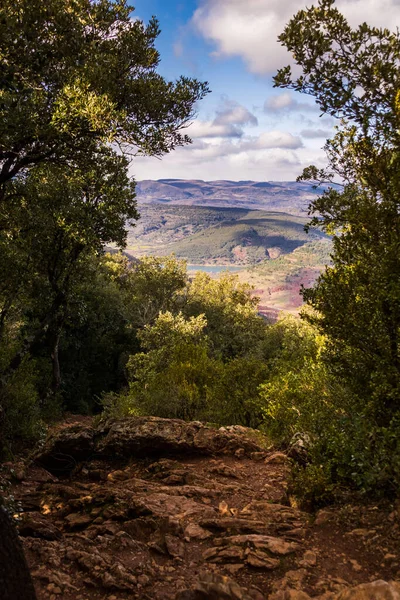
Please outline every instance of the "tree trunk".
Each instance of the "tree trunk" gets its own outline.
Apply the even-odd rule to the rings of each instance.
[[[29,570],[17,533],[13,525],[4,508],[0,505],[0,600],[36,600],[36,596]]]
[[[61,372],[59,360],[59,343],[61,335],[62,327],[61,323],[58,329],[52,336],[51,352],[52,366],[52,381],[51,390],[54,394],[58,391],[61,385]]]

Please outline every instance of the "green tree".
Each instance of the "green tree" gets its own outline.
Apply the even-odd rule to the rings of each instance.
[[[311,224],[321,226],[334,236],[333,265],[322,274],[314,288],[304,292],[305,299],[317,312],[309,318],[329,337],[327,347],[332,368],[348,380],[381,425],[388,425],[400,406],[400,276],[399,246],[400,242],[399,190],[400,156],[400,77],[398,67],[400,56],[400,34],[362,24],[353,30],[331,0],[321,0],[317,5],[299,12],[289,23],[279,39],[293,55],[303,74],[293,79],[290,66],[280,70],[275,78],[275,85],[294,89],[313,96],[323,112],[341,119],[336,134],[326,145],[329,167],[321,170],[313,166],[306,169],[300,179],[311,179],[317,183],[338,180],[343,189],[333,186],[310,205]]]
[[[125,0],[47,0],[17,0],[2,3],[0,10],[1,101],[0,106],[0,184],[4,192],[4,185],[19,173],[35,165],[45,162],[68,165],[83,165],[95,159],[100,145],[113,143],[133,153],[160,155],[188,142],[189,138],[181,133],[181,129],[192,116],[195,103],[207,93],[207,85],[183,76],[174,83],[166,81],[156,71],[160,58],[154,44],[159,32],[157,20],[153,18],[146,27],[141,20],[131,18],[132,9]]]
[[[226,360],[251,353],[256,354],[264,335],[265,323],[257,313],[258,298],[253,297],[251,286],[239,282],[238,276],[228,273],[223,273],[218,279],[214,279],[204,272],[198,272],[188,285],[187,298],[183,311],[186,316],[202,314],[206,316],[207,323],[206,332],[215,355],[221,355]]]
[[[40,362],[47,351],[52,363],[51,390],[59,390],[62,380],[58,353],[62,332],[79,302],[77,295],[85,290],[78,284],[90,271],[88,264],[103,252],[103,245],[112,243],[121,248],[125,243],[125,222],[137,218],[134,196],[134,184],[128,177],[129,158],[139,153],[158,156],[191,141],[181,130],[193,116],[196,102],[208,92],[207,84],[185,77],[169,83],[156,72],[160,57],[154,46],[160,29],[155,18],[146,26],[140,20],[131,18],[133,9],[123,0],[50,0],[46,2],[18,0],[1,5],[0,68],[0,331],[2,350],[0,372],[0,404],[10,407],[14,374],[32,357]]]
[[[174,313],[179,312],[186,300],[188,280],[186,261],[177,259],[173,256],[162,257],[148,256],[140,259],[137,264],[133,265],[125,281],[125,288],[128,294],[127,301],[132,322],[136,327],[141,328],[154,322],[160,313],[168,311]]]
[[[130,410],[146,414],[187,419],[204,418],[207,414],[210,390],[218,378],[218,373],[222,365],[208,356],[207,340],[204,333],[206,322],[204,314],[187,319],[180,313],[174,316],[171,312],[160,313],[154,324],[145,326],[139,335],[144,352],[132,356],[127,365],[132,381],[128,395]]]

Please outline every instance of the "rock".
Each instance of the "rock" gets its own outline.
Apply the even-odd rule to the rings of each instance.
[[[200,575],[199,579],[191,589],[178,592],[175,598],[177,600],[254,600],[254,596],[250,595],[245,589],[238,585],[235,581],[228,577],[208,572]],[[261,594],[258,593],[258,600],[264,600]]]
[[[268,600],[311,600],[310,596],[306,592],[299,590],[287,589],[285,590],[280,590],[274,593],[269,596]],[[322,600],[320,596],[318,600]]]
[[[278,465],[289,464],[290,460],[287,455],[281,452],[274,452],[274,453],[270,455],[265,459],[265,463],[269,465]]]
[[[44,516],[37,512],[32,512],[23,516],[21,521],[18,526],[18,532],[21,537],[31,537],[49,540],[57,540],[61,538],[61,531]]]
[[[335,600],[399,600],[400,596],[400,582],[386,582],[382,580],[378,580],[370,583],[365,583],[345,590],[339,593],[335,598]]]
[[[157,417],[133,417],[127,419],[109,422],[101,426],[97,432],[98,440],[96,447],[97,455],[120,456],[124,457],[157,455],[173,453],[180,454],[197,454],[210,455],[223,453],[234,454],[239,448],[243,448],[247,454],[260,450],[257,444],[241,435],[222,430],[217,430],[197,422],[188,423],[178,419],[165,419]]]
[[[313,551],[309,550],[305,552],[305,553],[302,560],[298,563],[302,566],[305,567],[312,567],[316,566],[317,562],[317,554]]]
[[[169,555],[175,558],[176,557],[183,558],[185,555],[185,550],[184,543],[176,536],[165,534],[165,544]]]
[[[35,461],[52,473],[59,474],[72,472],[78,460],[86,460],[95,452],[97,460],[101,458],[143,456],[170,454],[214,455],[227,454],[234,455],[237,450],[244,451],[245,455],[258,454],[265,454],[258,445],[241,431],[235,432],[222,428],[218,430],[206,426],[199,422],[188,423],[177,419],[165,419],[157,417],[133,417],[120,420],[112,420],[99,425],[97,429],[81,425],[74,425],[64,428],[49,436],[43,447],[34,456]]]
[[[107,475],[107,480],[111,482],[122,481],[126,481],[130,477],[128,472],[126,471],[118,470],[112,472]]]
[[[244,549],[238,546],[232,546],[228,548],[211,548],[206,551],[203,555],[204,559],[214,563],[231,563],[229,562],[237,563],[244,559]]]
[[[268,550],[271,553],[280,556],[285,556],[295,552],[299,548],[299,544],[284,541],[280,538],[266,535],[254,534],[250,534],[246,535],[239,535],[227,537],[220,540],[216,541],[216,545],[230,545],[253,546],[256,548]]]
[[[48,470],[51,474],[59,474],[68,473],[75,468],[77,461],[87,459],[93,451],[94,445],[94,436],[95,432],[93,428],[81,425],[75,425],[61,429],[48,437],[44,445],[33,457],[36,462]]]
[[[92,518],[90,515],[86,514],[75,513],[71,513],[65,517],[68,525],[67,525],[70,530],[74,530],[83,529],[92,523]]]
[[[357,572],[361,572],[362,570],[362,566],[354,559],[350,559],[349,561],[352,566],[353,570]]]
[[[242,532],[258,533],[264,529],[264,523],[260,521],[230,517],[214,518],[204,519],[199,522],[200,526],[207,529],[216,530],[228,530]]]
[[[247,554],[246,560],[247,564],[254,568],[261,569],[272,570],[277,568],[281,565],[279,559],[275,559],[270,557],[266,553],[259,550],[251,551]]]
[[[315,519],[314,524],[318,526],[323,525],[327,523],[332,521],[334,517],[334,515],[332,511],[326,509],[322,509],[318,511],[318,512]]]
[[[255,451],[257,452],[253,452],[249,455],[252,460],[259,461],[263,460],[265,457],[265,452],[263,451]]]
[[[212,536],[212,534],[196,524],[189,524],[186,528],[184,533],[185,537],[186,538],[203,540],[208,538]]]

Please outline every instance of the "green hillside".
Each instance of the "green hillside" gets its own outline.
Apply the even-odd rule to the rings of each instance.
[[[328,239],[323,233],[316,231],[307,234],[304,230],[305,218],[277,212],[256,211],[244,209],[203,208],[190,206],[180,206],[144,205],[140,207],[141,217],[138,226],[129,232],[127,251],[138,256],[151,253],[161,255],[174,253],[178,256],[186,259],[193,264],[230,264],[247,266],[261,263],[266,260],[289,254],[298,248],[315,241]]]

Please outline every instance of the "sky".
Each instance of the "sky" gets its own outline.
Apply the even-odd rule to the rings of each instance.
[[[269,181],[295,180],[305,166],[312,164],[325,165],[324,142],[334,131],[335,119],[321,114],[311,98],[295,92],[273,88],[272,78],[278,68],[290,63],[290,56],[277,40],[285,25],[296,12],[305,7],[305,0],[132,0],[135,7],[133,16],[147,22],[154,14],[159,20],[161,32],[156,44],[161,56],[161,61],[158,71],[167,79],[175,81],[181,74],[209,82],[211,93],[197,105],[195,118],[186,131],[193,141],[191,145],[179,148],[160,159],[148,157],[135,157],[130,172],[137,180],[170,178],[215,180],[219,179]],[[337,6],[353,27],[365,21],[369,24],[394,30],[400,23],[400,0],[337,0]]]

